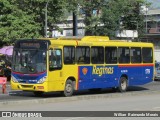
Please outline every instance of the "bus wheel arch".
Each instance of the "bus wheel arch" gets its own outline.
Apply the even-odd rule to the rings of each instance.
[[[118,89],[120,92],[126,92],[128,87],[128,79],[127,75],[122,75],[119,80],[119,84]]]
[[[75,78],[74,77],[70,77],[68,78],[67,78],[64,88],[63,95],[66,97],[72,96],[75,89]]]

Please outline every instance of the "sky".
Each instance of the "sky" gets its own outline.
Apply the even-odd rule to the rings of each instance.
[[[152,3],[151,8],[155,9],[153,8],[159,8],[160,10],[160,0],[146,0]]]

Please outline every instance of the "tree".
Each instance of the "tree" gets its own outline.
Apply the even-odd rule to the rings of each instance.
[[[97,35],[97,31],[96,28],[100,23],[100,17],[98,15],[99,11],[101,8],[103,4],[104,0],[68,0],[68,10],[69,12],[73,12],[77,14],[78,16],[82,14],[86,15],[84,17],[85,31],[85,35]]]
[[[33,20],[37,23],[39,23],[41,28],[39,32],[41,34],[39,35],[45,36],[44,30],[45,24],[45,13],[47,9],[47,21],[48,31],[52,31],[53,27],[56,27],[57,29],[57,22],[63,21],[65,17],[66,7],[66,0],[26,0],[28,1],[24,0],[20,0],[22,1],[16,0],[19,1],[19,5],[18,5],[20,9],[24,10],[22,11],[27,11],[27,13],[29,16],[33,16]]]
[[[106,0],[81,0],[81,2],[79,2],[79,7],[80,5],[82,10],[85,15],[84,19],[84,23],[86,27],[85,28],[85,35],[98,35],[98,31],[97,27],[101,24],[99,11],[101,10],[105,1]]]
[[[24,38],[41,37],[45,35],[44,33],[45,21],[45,13],[47,0],[2,0],[0,3],[0,10],[1,8],[0,15],[0,27],[1,25],[0,32],[0,39],[3,41],[9,41],[12,39]],[[47,20],[48,22],[48,30],[50,31],[54,28],[52,27],[57,27],[56,24],[58,22],[63,21],[65,16],[64,16],[66,9],[66,0],[48,0],[47,12],[48,14]]]
[[[145,0],[114,0],[110,1],[106,1],[105,6],[103,6],[102,11],[101,21],[104,25],[103,30],[100,31],[104,31],[105,34],[111,36],[111,37],[115,37],[115,31],[120,30],[138,30],[139,36],[144,33],[144,15],[140,13],[140,10],[141,6],[148,4]]]
[[[128,6],[128,10],[130,11],[125,11],[123,15],[122,22],[123,24],[122,25],[123,29],[133,30],[137,30],[139,34],[139,36],[143,35],[145,30],[144,29],[145,22],[144,21],[145,18],[143,17],[145,17],[143,13],[142,15],[141,8],[141,6],[147,5],[148,6],[151,4],[143,0],[129,0],[127,4],[126,5]]]
[[[68,12],[74,12],[79,14],[79,8],[82,10],[85,16],[84,18],[85,28],[85,35],[106,35],[111,37],[115,35],[115,30],[132,29],[137,29],[141,31],[143,24],[143,15],[139,15],[139,9],[141,5],[146,4],[144,0],[88,0],[1,0],[0,5],[0,27],[1,25],[0,32],[0,39],[3,41],[9,41],[12,39],[24,38],[41,37],[45,35],[44,29],[45,27],[45,20],[46,4],[47,6],[47,21],[48,31],[52,31],[53,28],[59,29],[56,23],[61,23],[67,18]],[[120,23],[124,23],[121,26]]]
[[[137,29],[138,29],[139,32],[142,33],[144,16],[142,15],[140,15],[140,6],[146,4],[145,0],[82,0],[76,1],[78,0],[72,0],[70,4],[73,3],[72,5],[79,6],[80,6],[83,11],[85,15],[84,22],[86,27],[85,28],[85,35],[106,35],[111,37],[115,37],[115,31],[119,30],[128,29],[132,29],[130,30]],[[76,7],[71,7],[74,8],[71,10],[75,11]],[[121,26],[120,23],[123,23]]]
[[[10,1],[6,0],[2,0],[1,4],[0,2],[0,7],[1,11],[0,12],[0,27],[1,25],[0,32],[0,38],[2,41],[6,41],[10,42],[11,38],[13,41],[13,39],[29,37],[33,37],[31,36],[37,37],[38,35],[38,31],[40,28],[36,22],[34,20],[33,22],[32,16],[27,15],[26,12],[24,12],[20,9],[13,3],[15,2],[14,0]]]

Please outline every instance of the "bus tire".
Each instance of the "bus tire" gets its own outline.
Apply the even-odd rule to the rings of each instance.
[[[43,96],[44,92],[40,91],[34,91],[34,95],[38,97],[39,97]]]
[[[73,95],[74,90],[73,81],[71,80],[67,80],[65,86],[64,92],[63,93],[65,97],[68,97]]]
[[[119,87],[118,88],[120,92],[126,92],[128,85],[127,78],[125,77],[121,77],[119,83]]]

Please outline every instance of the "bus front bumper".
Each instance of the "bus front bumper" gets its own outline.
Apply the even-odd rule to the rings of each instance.
[[[47,92],[46,82],[45,82],[41,84],[24,84],[16,83],[11,80],[11,89],[14,90],[18,90],[31,91],[40,91]]]

